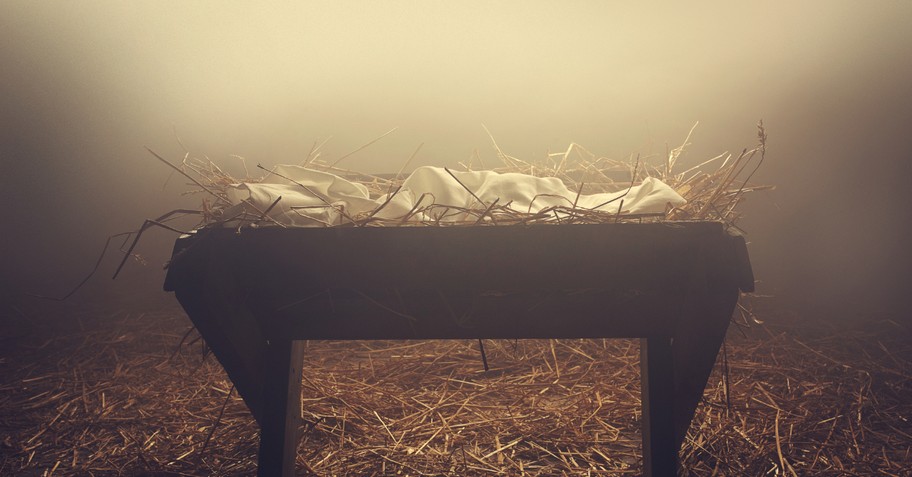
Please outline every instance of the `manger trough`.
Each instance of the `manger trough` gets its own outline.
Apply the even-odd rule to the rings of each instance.
[[[720,348],[740,291],[752,291],[753,280],[742,237],[729,235],[718,222],[686,223],[551,225],[498,227],[306,228],[265,228],[238,232],[228,228],[203,229],[177,241],[165,286],[175,295],[228,374],[260,426],[259,475],[293,476],[300,402],[302,340],[522,338],[641,338],[642,422],[645,476],[676,475],[678,452]]]

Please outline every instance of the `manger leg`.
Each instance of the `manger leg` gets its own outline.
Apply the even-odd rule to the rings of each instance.
[[[300,398],[303,357],[303,341],[273,341],[268,347],[263,371],[264,393],[258,464],[258,476],[263,477],[269,476],[294,477],[296,450],[298,442],[297,430],[300,417]]]
[[[644,471],[643,475],[647,477],[672,477],[677,474],[678,460],[678,449],[675,439],[674,412],[674,387],[671,339],[666,337],[641,338],[640,348],[641,352],[641,391],[643,424],[642,433],[642,446]]]

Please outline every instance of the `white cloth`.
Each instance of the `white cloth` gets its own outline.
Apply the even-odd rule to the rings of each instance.
[[[404,182],[401,188],[374,217],[399,220],[415,209],[421,210],[408,221],[434,220],[446,211],[446,206],[475,209],[487,207],[497,199],[498,206],[507,204],[517,212],[536,213],[548,207],[559,206],[572,207],[577,194],[569,189],[557,178],[540,178],[520,173],[499,173],[491,171],[451,172],[463,185],[458,184],[443,168],[427,166],[416,169]],[[235,184],[228,189],[229,197],[235,205],[248,201],[260,211],[265,211],[281,196],[280,200],[268,215],[282,224],[293,226],[316,226],[337,225],[370,213],[387,201],[388,196],[371,199],[366,187],[331,174],[291,165],[280,165],[263,182]],[[628,214],[663,213],[669,203],[677,207],[687,202],[669,186],[654,178],[647,178],[640,184],[618,192],[580,195],[576,207],[616,213],[623,195],[623,213]],[[467,218],[464,214],[448,213],[441,221],[459,221]],[[472,193],[485,203],[480,205]],[[426,209],[431,204],[441,206]]]

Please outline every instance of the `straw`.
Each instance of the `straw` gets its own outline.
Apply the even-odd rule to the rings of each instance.
[[[638,342],[634,340],[485,340],[489,372],[482,371],[477,340],[451,341],[309,341],[306,347],[302,397],[303,421],[297,460],[302,475],[513,475],[632,476],[641,473]],[[199,339],[182,339],[190,332],[184,314],[171,306],[137,308],[126,296],[123,304],[63,306],[50,302],[14,311],[21,319],[4,321],[3,336],[19,337],[4,343],[0,446],[0,473],[10,475],[102,475],[251,475],[256,467],[257,426],[217,361],[203,355]],[[837,328],[805,320],[801,329],[758,325],[727,340],[729,406],[720,369],[713,374],[681,452],[684,476],[743,475],[906,475],[912,464],[912,429],[906,420],[912,411],[912,332],[891,321],[868,322],[863,328]]]
[[[767,136],[762,121],[758,125],[758,146],[746,148],[733,160],[726,160],[713,170],[710,166],[727,155],[716,156],[680,173],[674,169],[689,144],[696,125],[690,131],[681,145],[669,151],[659,166],[652,165],[638,155],[631,161],[613,160],[598,156],[577,143],[571,143],[563,153],[548,154],[544,161],[522,160],[505,153],[487,129],[494,152],[504,165],[495,172],[516,172],[561,179],[569,189],[576,191],[576,198],[571,207],[552,207],[545,212],[515,211],[508,204],[486,204],[461,182],[449,168],[445,170],[454,180],[454,184],[469,192],[476,201],[471,204],[442,204],[435,201],[420,202],[403,217],[378,217],[377,212],[386,206],[402,185],[402,173],[421,149],[420,144],[396,174],[384,177],[364,174],[337,167],[339,161],[366,148],[395,130],[391,130],[332,163],[320,162],[317,151],[326,143],[315,143],[304,162],[309,168],[340,175],[365,186],[372,198],[378,199],[378,208],[355,216],[343,213],[345,220],[340,225],[355,223],[362,226],[422,226],[433,225],[464,226],[481,225],[594,223],[676,221],[698,220],[722,222],[726,227],[737,229],[738,207],[748,193],[772,187],[752,184],[750,180],[765,158]],[[687,202],[684,206],[669,208],[664,214],[634,215],[619,209],[612,214],[596,210],[620,199],[645,177],[656,177],[675,189]],[[202,225],[228,224],[219,212],[228,206],[223,199],[227,194],[226,189],[239,182],[226,174],[211,161],[185,158],[180,169],[157,155],[159,159],[186,175],[196,173],[193,183],[210,194],[221,199],[213,204],[204,201],[202,209],[208,219]],[[620,192],[617,198],[595,207],[584,209],[578,207],[578,200],[585,188],[587,192]],[[440,210],[446,210],[445,215],[460,216],[462,220],[445,222],[441,220]],[[620,185],[613,179],[626,170],[630,181]],[[256,222],[245,216],[235,226],[242,227]],[[760,158],[745,177],[745,173],[758,151]],[[470,171],[474,160],[463,166]],[[312,193],[307,187],[299,184],[305,192]],[[257,182],[263,180],[253,178],[245,182]],[[473,158],[481,159],[475,151]]]

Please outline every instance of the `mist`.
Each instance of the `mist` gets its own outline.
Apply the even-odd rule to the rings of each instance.
[[[85,2],[53,3],[2,2],[0,8],[0,189],[5,207],[2,286],[9,297],[22,292],[63,294],[92,268],[106,236],[137,228],[143,221],[178,207],[197,207],[199,202],[145,147],[175,161],[187,150],[241,172],[243,156],[248,166],[300,162],[315,143],[326,139],[323,158],[340,158],[396,126],[396,132],[339,164],[363,172],[396,172],[421,143],[423,148],[410,165],[456,165],[477,150],[488,165],[496,162],[484,124],[504,151],[533,160],[576,142],[601,155],[622,160],[638,153],[657,162],[699,122],[681,165],[694,165],[725,151],[737,152],[756,143],[756,122],[762,118],[769,134],[767,157],[754,179],[778,189],[749,198],[740,225],[747,233],[759,291],[803,312],[851,319],[887,315],[908,320],[903,300],[912,265],[905,240],[909,233],[912,166],[912,92],[912,34],[907,26],[912,4],[905,2],[812,2],[740,5],[723,2],[648,5],[613,2],[332,2],[284,3]],[[128,270],[157,282],[173,236],[156,230],[141,246],[149,264],[128,263]],[[107,286],[111,262],[93,282]]]

